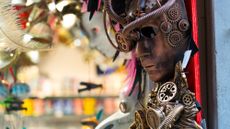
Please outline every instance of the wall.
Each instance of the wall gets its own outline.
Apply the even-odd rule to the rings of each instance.
[[[230,89],[229,85],[230,69],[230,58],[229,54],[230,48],[230,1],[228,0],[213,0],[214,2],[214,19],[215,33],[216,61],[216,69],[217,89],[217,95],[218,115],[218,129],[228,129],[230,126],[230,118],[229,120],[230,112]]]

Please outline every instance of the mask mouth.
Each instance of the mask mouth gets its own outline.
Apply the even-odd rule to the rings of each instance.
[[[152,64],[150,65],[146,65],[145,68],[149,68],[157,66]]]

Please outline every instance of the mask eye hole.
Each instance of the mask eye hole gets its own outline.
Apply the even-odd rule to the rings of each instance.
[[[157,34],[156,33],[154,28],[150,26],[146,26],[148,27],[144,27],[140,29],[140,32],[142,36],[149,38],[155,38],[153,37]]]

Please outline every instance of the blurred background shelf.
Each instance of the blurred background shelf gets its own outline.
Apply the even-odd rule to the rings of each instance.
[[[82,119],[87,118],[93,116],[91,115],[65,115],[61,116],[49,115],[43,115],[41,116],[34,116],[26,117],[26,120],[29,121],[33,122],[34,123],[30,123],[31,126],[31,124],[35,125],[40,123],[38,122],[41,122],[45,124],[55,125],[60,124],[62,124],[75,123],[75,122],[79,124],[79,121]],[[37,122],[34,122],[35,120]]]
[[[29,88],[29,93],[20,97],[24,102],[22,106],[27,109],[17,113],[25,119],[25,125],[27,129],[82,129],[80,123],[82,119],[94,116],[99,112],[103,110],[103,119],[116,112],[119,108],[119,96],[120,92],[126,85],[130,81],[126,78],[127,72],[126,67],[127,59],[130,59],[131,54],[120,54],[114,62],[113,59],[116,50],[112,47],[107,39],[104,29],[102,8],[96,13],[94,19],[88,21],[89,13],[82,11],[86,1],[82,0],[13,0],[14,5],[20,14],[22,28],[26,30],[26,34],[24,38],[27,36],[31,37],[28,42],[35,37],[44,41],[41,46],[45,45],[53,48],[46,51],[39,51],[35,49],[18,54],[14,51],[4,52],[5,54],[0,57],[0,61],[12,64],[9,69],[7,68],[2,71],[0,80],[6,80],[10,85],[16,82],[22,82],[28,84]],[[0,104],[0,115],[5,115],[5,107]],[[115,37],[115,33],[111,33],[110,37]],[[81,82],[90,83],[91,87]],[[91,86],[93,84],[102,86]],[[111,27],[111,32],[113,31]]]
[[[120,97],[118,96],[106,96],[108,95],[100,96],[81,96],[77,95],[79,96],[48,96],[43,98],[41,97],[36,97],[32,96],[28,98],[31,99],[37,99],[52,100],[59,100],[64,99],[62,100],[67,99],[82,99],[87,98],[102,99],[117,99]]]
[[[26,123],[29,129],[80,129],[81,127],[81,125],[79,121],[86,118],[93,117],[93,115],[66,115],[59,117],[52,115],[42,115],[44,116],[34,117],[27,117],[26,119]],[[103,119],[107,117],[107,115],[105,115],[104,114]]]

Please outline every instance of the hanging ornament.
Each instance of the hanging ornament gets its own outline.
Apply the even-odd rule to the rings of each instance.
[[[29,8],[26,7],[26,0],[12,0],[12,6],[17,10],[23,10],[25,11],[20,11],[18,14],[18,16],[20,20],[19,19],[21,27],[23,29],[27,28],[26,27],[26,24],[28,20],[29,12],[30,11]]]
[[[48,47],[52,45],[52,36],[53,32],[50,27],[46,22],[40,22],[31,27],[30,31],[29,32],[32,37],[33,35],[32,40],[37,41],[39,41],[41,43],[40,46],[45,47],[43,48]]]
[[[28,95],[30,91],[29,85],[28,84],[19,82],[20,83],[17,83],[13,84],[11,90],[11,94],[21,99],[23,99],[27,97],[28,97]]]
[[[6,84],[4,84],[1,80],[0,85],[0,100],[2,100],[8,96],[9,92],[7,88]]]
[[[43,48],[39,46],[40,42],[31,40],[32,37],[28,36],[25,31],[21,29],[21,24],[19,20],[18,21],[18,16],[16,12],[17,11],[13,9],[15,8],[11,5],[11,0],[0,0],[0,17],[1,21],[0,26],[0,38],[1,42],[0,44],[0,48],[8,50],[13,50],[18,49],[21,51],[25,51],[37,49],[46,49],[48,48]]]
[[[1,121],[4,123],[0,125],[0,128],[9,129],[14,129],[18,128],[22,129],[26,129],[24,123],[24,121],[23,117],[16,113],[19,111],[26,110],[28,109],[22,106],[24,102],[21,100],[24,99],[25,95],[28,94],[29,90],[29,86],[27,84],[23,83],[16,83],[12,86],[10,83],[5,80],[4,79],[4,74],[1,73],[0,88],[0,104],[3,108],[4,109],[4,113]],[[12,66],[9,69],[9,73],[11,74],[14,81],[15,83],[16,81],[16,75],[15,71]]]
[[[56,28],[56,32],[55,39],[56,41],[65,45],[70,46],[73,42],[74,41],[73,36],[70,32],[71,31],[67,31],[69,30],[65,28],[60,26],[57,26]]]
[[[47,9],[45,8],[39,7],[41,6],[34,4],[36,5],[32,6],[32,9],[28,17],[28,21],[26,25],[27,25],[27,29],[30,29],[33,25],[45,20],[46,20],[47,16]]]
[[[17,78],[16,76],[17,74],[15,68],[11,67],[10,66],[9,71],[13,79],[13,85],[12,83],[9,89],[10,93],[10,95],[15,97],[19,99],[26,99],[24,98],[28,97],[28,95],[30,91],[29,85],[23,82],[17,82]]]
[[[11,3],[15,5],[25,5],[26,4],[26,0],[11,0]]]
[[[13,63],[19,55],[19,52],[16,50],[11,51],[3,50],[0,49],[0,69],[3,69],[7,67]]]

